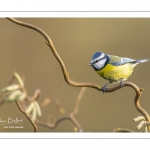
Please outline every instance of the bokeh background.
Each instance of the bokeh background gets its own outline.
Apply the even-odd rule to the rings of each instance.
[[[93,54],[97,51],[102,51],[106,53],[136,59],[141,59],[150,58],[150,18],[18,18],[18,19],[35,25],[43,29],[51,38],[60,56],[64,62],[71,76],[71,78],[78,82],[90,82],[98,84],[102,86],[107,83],[107,81],[98,76],[95,72],[93,68],[89,66],[89,63]],[[0,23],[0,80],[0,88],[6,87],[13,74],[14,70],[25,77],[25,86],[31,96],[38,87],[41,90],[42,94],[38,101],[40,104],[47,97],[54,97],[60,100],[62,106],[66,111],[66,115],[73,111],[74,107],[80,88],[72,87],[67,84],[63,79],[63,75],[60,66],[49,48],[45,43],[45,39],[38,33],[32,30],[15,24],[4,18],[0,18]],[[87,88],[81,101],[78,114],[76,118],[81,125],[84,132],[112,132],[112,130],[119,127],[122,128],[127,128],[136,131],[136,127],[138,123],[133,122],[133,118],[142,115],[135,109],[134,102],[135,92],[129,86],[111,93],[107,93],[103,94],[95,89]],[[141,106],[150,114],[150,82],[149,78],[150,74],[150,63],[143,63],[134,68],[134,72],[128,80],[145,89],[141,98]],[[0,132],[33,132],[33,127],[23,114],[18,109],[15,103],[10,103],[0,106],[0,118],[5,120],[9,117],[14,118],[23,118],[23,129],[5,129],[2,124],[0,127]],[[56,129],[49,129],[38,126],[39,132],[74,132],[74,125],[69,121],[64,121],[59,124]],[[42,117],[38,117],[39,120],[46,122],[48,114],[52,114],[57,119],[63,116],[56,110],[55,105],[51,104],[43,108],[42,109]],[[138,133],[143,131],[142,128]]]

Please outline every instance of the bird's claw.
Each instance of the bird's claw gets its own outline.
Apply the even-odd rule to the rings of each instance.
[[[105,93],[107,85],[111,83],[107,83],[107,84],[103,86],[101,90],[102,90],[103,94]],[[121,79],[120,84],[121,89],[124,85],[124,79]]]
[[[105,92],[107,84],[103,86],[102,89],[103,95]]]
[[[124,82],[123,78],[120,82],[120,87],[122,88],[124,85],[123,80]]]

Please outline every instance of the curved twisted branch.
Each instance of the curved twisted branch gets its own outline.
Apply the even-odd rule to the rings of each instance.
[[[70,81],[69,74],[69,73],[66,68],[64,64],[64,63],[59,55],[56,50],[51,39],[50,38],[43,30],[38,27],[34,26],[34,25],[23,22],[13,18],[7,18],[11,21],[17,24],[25,27],[30,28],[40,33],[47,41],[48,42],[46,42],[48,46],[49,46],[52,51],[54,55],[58,61],[61,67],[64,77],[65,81],[70,85],[76,87],[88,87],[96,89],[100,91],[101,91],[101,87],[99,85],[92,83],[81,83],[75,82],[71,80]],[[146,121],[150,121],[150,118],[148,114],[140,105],[139,100],[140,102],[141,93],[140,89],[134,84],[130,82],[126,82],[125,81],[124,86],[128,86],[134,89],[136,93],[135,99],[134,103],[135,101],[135,106],[138,111],[146,118]],[[107,88],[105,92],[112,92],[117,90],[120,89],[120,85],[110,88]]]
[[[24,111],[22,107],[18,101],[16,101],[16,103],[21,112],[24,113],[28,120],[30,121],[34,128],[34,132],[38,132],[38,129],[36,125],[31,119],[28,114]]]
[[[51,39],[50,38],[43,30],[38,27],[34,26],[34,25],[23,22],[13,18],[7,18],[11,21],[19,25],[24,26],[28,28],[32,29],[40,33],[47,41],[48,42],[46,42],[49,47],[50,47],[54,55],[58,61],[62,69],[64,76],[65,79],[68,84],[72,86],[81,87],[89,87],[94,88],[98,90],[101,90],[101,87],[98,85],[91,83],[80,83],[71,81],[69,77],[69,74],[64,64],[64,63],[58,54],[53,44]]]
[[[70,116],[65,116],[59,119],[55,122],[55,124],[46,123],[36,119],[35,122],[37,124],[41,126],[46,127],[51,129],[55,129],[62,121],[69,120],[78,128],[79,132],[82,132],[83,130],[79,123],[78,122],[71,113]]]

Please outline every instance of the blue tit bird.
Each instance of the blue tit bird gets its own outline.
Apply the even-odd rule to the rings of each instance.
[[[90,64],[95,70],[97,73],[99,75],[105,79],[109,81],[109,83],[108,83],[102,87],[102,90],[104,94],[107,85],[111,83],[120,82],[120,86],[122,87],[123,85],[123,81],[127,80],[130,75],[132,74],[133,70],[133,69],[136,65],[141,63],[150,61],[150,59],[136,60],[129,58],[125,58],[112,55],[109,55],[102,52],[96,52],[92,57]]]

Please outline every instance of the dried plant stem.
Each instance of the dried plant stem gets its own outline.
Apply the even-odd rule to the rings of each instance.
[[[5,103],[5,99],[5,98],[1,100],[3,101],[0,101],[0,105],[3,105]]]
[[[48,46],[49,46],[52,51],[54,55],[58,61],[61,67],[64,77],[65,81],[70,85],[76,87],[88,87],[96,89],[100,91],[102,91],[100,86],[96,84],[92,83],[81,83],[75,82],[71,80],[70,81],[69,74],[69,73],[66,68],[64,64],[64,63],[59,55],[56,50],[51,39],[50,38],[43,30],[38,27],[34,26],[34,25],[23,22],[13,18],[7,18],[11,21],[17,24],[25,27],[30,28],[38,32],[45,38],[47,42],[46,42]],[[139,101],[141,96],[141,92],[139,88],[134,84],[130,82],[126,82],[125,81],[124,86],[129,86],[134,89],[136,93],[135,100],[135,104],[136,108],[146,119],[146,121],[150,121],[149,115],[148,114],[140,105]],[[106,92],[113,92],[121,88],[120,85],[110,88],[108,88],[107,87]],[[149,130],[150,132],[150,129]]]
[[[117,128],[112,131],[114,132],[133,132],[135,131],[129,130],[131,129],[121,128]]]
[[[30,121],[34,128],[34,132],[38,132],[38,129],[36,125],[31,119],[28,114],[24,111],[22,107],[18,101],[16,101],[16,103],[21,112],[24,113],[28,120]]]
[[[83,96],[86,89],[86,87],[82,87],[80,91],[76,100],[76,104],[75,105],[73,114],[76,115],[78,112],[79,107],[80,103],[81,100]]]
[[[82,132],[83,130],[81,126],[77,120],[75,118],[73,114],[74,113],[70,113],[70,114],[71,115],[62,117],[59,119],[54,123],[46,123],[41,121],[37,119],[32,123],[36,123],[36,124],[47,128],[52,129],[56,128],[59,124],[60,123],[63,121],[68,120],[69,120],[77,127],[79,132]],[[22,110],[24,107],[25,110],[26,106],[24,104],[22,109],[22,107],[21,106]],[[27,116],[30,117],[30,116],[31,115]]]
[[[55,129],[59,124],[60,123],[63,121],[68,120],[69,120],[78,128],[79,132],[82,132],[83,131],[82,128],[78,122],[74,117],[75,116],[69,115],[71,116],[65,116],[57,120],[54,124],[46,123],[36,119],[35,122],[36,124],[50,129]]]
[[[36,101],[39,97],[41,93],[42,92],[38,89],[37,89],[32,97],[30,97],[28,96],[26,100],[29,102],[31,102]]]

